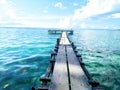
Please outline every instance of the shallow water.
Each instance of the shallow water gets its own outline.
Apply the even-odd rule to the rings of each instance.
[[[30,90],[32,86],[37,87],[40,85],[39,78],[44,75],[44,74],[49,63],[50,55],[50,54],[53,50],[56,42],[56,39],[60,36],[58,35],[52,35],[48,34],[47,30],[43,30],[38,28],[0,28],[0,90]],[[73,35],[70,36],[70,38],[75,44],[76,45],[79,52],[78,53],[82,54],[83,60],[86,64],[87,69],[88,69],[92,76],[95,80],[101,83],[101,87],[105,88],[105,90],[120,90],[120,31],[114,30],[75,30]]]
[[[80,31],[77,30],[71,38],[74,43],[75,41],[75,43],[78,48],[77,48],[80,54],[82,54],[83,60],[86,64],[87,69],[88,69],[92,76],[94,80],[99,81],[101,85],[100,86],[104,88],[106,90],[120,90],[120,31],[114,30],[85,30]]]

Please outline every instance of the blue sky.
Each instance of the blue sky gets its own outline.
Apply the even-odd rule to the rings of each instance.
[[[120,27],[120,0],[0,0],[0,27],[33,27],[52,28],[89,28],[93,29],[91,28],[114,29],[119,29]]]

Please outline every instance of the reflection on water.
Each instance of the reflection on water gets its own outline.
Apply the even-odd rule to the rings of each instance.
[[[93,79],[97,80],[102,85],[100,86],[106,89],[104,90],[119,90],[120,88],[120,36],[120,31],[110,31],[106,30],[102,31],[90,30],[87,30],[83,31],[76,31],[76,32],[73,37],[70,38],[74,41],[78,48],[80,54],[82,54],[83,60],[86,64],[86,66],[89,71],[92,75]],[[79,37],[81,38],[76,38]]]
[[[40,85],[39,79],[45,72],[49,62],[50,56],[50,54],[54,48],[54,47],[56,40],[59,36],[60,35],[49,35],[46,30],[34,29],[6,28],[0,28],[0,90],[30,90],[32,86],[37,87]],[[120,36],[120,31],[116,31],[112,30],[111,31],[107,30],[101,30],[103,31],[97,30],[75,30],[73,36],[70,36],[71,40],[76,43],[74,44],[79,48],[77,48],[79,52],[78,53],[82,54],[83,60],[86,64],[86,66],[89,71],[92,75],[93,79],[94,79],[101,83],[101,86],[107,90],[119,90],[120,88]]]

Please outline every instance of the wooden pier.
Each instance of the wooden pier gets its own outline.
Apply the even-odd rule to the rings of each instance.
[[[73,34],[73,30],[48,30],[48,33],[51,34],[61,34],[63,32],[67,32],[69,34]]]
[[[45,76],[40,79],[40,80],[42,83],[38,89],[36,90],[104,90],[98,87],[99,83],[94,81],[91,77],[89,73],[85,67],[85,65],[82,61],[82,56],[77,54],[76,46],[70,41],[68,37],[67,32],[63,31],[60,38],[58,40],[57,38],[57,43],[55,47],[54,51],[51,55],[51,58],[50,63],[46,72]],[[32,88],[32,90],[35,90],[35,88]]]

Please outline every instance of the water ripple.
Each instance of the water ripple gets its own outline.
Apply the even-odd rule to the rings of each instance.
[[[32,86],[37,87],[40,85],[39,78],[44,75],[44,74],[49,63],[50,55],[50,54],[54,48],[54,47],[56,40],[59,36],[60,35],[48,35],[47,30],[33,29],[22,28],[22,29],[18,28],[14,28],[10,29],[6,28],[2,28],[2,30],[0,30],[0,83],[0,90],[30,90]],[[120,36],[120,31],[110,31],[104,30],[100,31],[92,30],[75,30],[73,35],[70,36],[70,39],[74,42],[77,47],[79,55],[80,54],[82,54],[83,60],[86,64],[86,66],[88,70],[91,74],[93,78],[97,81],[101,83],[101,87],[102,87],[106,90],[119,90],[120,88]]]

